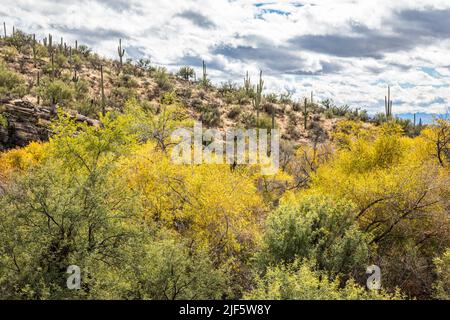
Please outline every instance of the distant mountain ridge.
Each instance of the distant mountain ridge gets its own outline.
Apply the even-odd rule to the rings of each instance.
[[[418,124],[420,119],[422,120],[422,124],[432,124],[435,119],[444,119],[448,120],[450,118],[448,112],[447,114],[427,113],[416,113],[416,123]],[[413,122],[414,118],[414,113],[399,113],[401,114],[396,114],[395,116],[402,119],[407,119]]]

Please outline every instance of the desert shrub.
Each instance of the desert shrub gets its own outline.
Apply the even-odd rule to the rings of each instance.
[[[447,249],[442,256],[438,257],[434,259],[435,271],[437,279],[433,286],[434,290],[434,296],[436,299],[449,300],[450,298],[450,249]]]
[[[329,109],[332,113],[333,115],[339,117],[343,117],[347,115],[350,110],[351,112],[350,106],[346,105],[342,105],[344,106],[334,106]]]
[[[154,73],[154,77],[157,84],[160,90],[167,91],[171,90],[173,86],[166,68],[162,67],[158,67]]]
[[[7,46],[0,48],[0,52],[3,57],[5,61],[10,62],[14,62],[15,58],[17,57],[19,53],[15,47],[11,46]]]
[[[0,115],[0,127],[5,128],[5,129],[8,128],[8,121],[6,117],[1,114]]]
[[[149,59],[142,58],[137,61],[136,66],[141,69],[145,72],[149,73],[150,72],[154,69],[151,64],[151,60]]]
[[[29,35],[19,30],[14,31],[14,35],[7,38],[6,41],[7,44],[12,46],[16,48],[19,52],[24,53],[28,53],[29,49],[29,45],[31,44],[32,39],[31,35]]]
[[[268,102],[267,102],[262,105],[262,110],[268,114],[271,115],[274,113],[276,114],[278,111],[278,110],[275,104]]]
[[[64,107],[68,107],[71,103],[75,95],[75,91],[72,86],[59,79],[51,81],[51,80],[47,78],[42,81],[41,85],[37,89],[40,96],[44,99],[46,103],[52,104],[56,104]]]
[[[79,45],[78,47],[78,51],[84,58],[88,58],[90,55],[92,51],[88,46],[84,45]]]
[[[278,103],[278,98],[277,94],[273,93],[268,93],[270,94],[265,95],[265,101],[267,101],[269,103],[274,104]]]
[[[272,117],[268,115],[265,113],[260,113],[259,117],[258,128],[270,130],[272,127]]]
[[[74,103],[73,108],[80,114],[84,115],[88,117],[95,118],[101,110],[101,106],[98,102],[98,101],[91,99],[82,99],[84,100],[79,100]]]
[[[297,101],[298,102],[294,102],[292,105],[292,111],[296,112],[300,112],[298,111],[302,110],[302,105],[301,103]]]
[[[198,92],[197,94],[199,99],[204,100],[206,99],[207,92],[202,87]]]
[[[203,101],[201,99],[197,98],[194,98],[190,100],[189,105],[192,108],[197,111],[201,111],[203,107]]]
[[[223,97],[227,95],[227,94],[231,94],[231,95],[238,90],[238,88],[237,84],[232,81],[227,81],[221,83],[218,89],[219,94]]]
[[[118,85],[121,87],[127,88],[129,89],[136,88],[140,87],[139,86],[138,82],[132,75],[124,73],[120,76]]]
[[[239,89],[241,90],[236,91],[234,95],[236,102],[240,105],[244,105],[249,103],[250,102],[250,98],[248,93],[243,89]]]
[[[252,128],[256,126],[256,116],[254,112],[248,111],[244,111],[246,112],[241,112],[239,121],[247,128]]]
[[[355,281],[350,279],[343,286],[339,278],[330,278],[322,272],[315,269],[314,264],[307,261],[302,262],[299,258],[292,263],[285,265],[282,264],[269,267],[267,271],[262,275],[256,277],[256,287],[244,296],[245,299],[258,300],[395,300],[404,299],[404,296],[398,291],[392,294],[387,293],[383,290],[369,290],[355,283]]]
[[[333,111],[330,109],[326,109],[324,113],[326,119],[332,119],[334,116]]]
[[[240,115],[242,111],[242,107],[240,106],[232,106],[227,115],[229,119],[237,119],[239,115]]]
[[[216,104],[212,103],[203,107],[201,111],[201,121],[210,126],[216,126],[220,124],[220,113],[219,106]]]
[[[177,95],[186,100],[191,98],[192,96],[192,89],[188,87],[179,87],[181,88],[177,88],[176,91]]]
[[[21,75],[7,69],[5,65],[0,63],[0,97],[5,98],[20,98],[24,96],[27,92],[27,87],[25,79]]]
[[[77,100],[82,100],[89,96],[89,83],[84,79],[80,79],[80,80],[74,83],[74,91],[75,89],[74,98]]]
[[[51,60],[44,65],[42,69],[44,73],[45,74],[50,76],[52,74],[57,78],[61,77],[62,71],[66,68],[68,67],[68,58],[63,55],[65,54],[60,53],[54,56],[53,64],[52,66]]]
[[[326,271],[334,275],[340,273],[349,274],[358,269],[366,263],[369,253],[365,235],[361,232],[355,219],[355,207],[347,201],[333,199],[321,196],[308,196],[300,200],[298,204],[291,204],[282,206],[268,217],[266,224],[266,232],[264,236],[263,249],[259,256],[264,265],[292,262],[297,258],[314,260],[318,269]]]
[[[292,104],[292,99],[293,93],[288,91],[288,92],[281,93],[279,98],[279,102],[282,104]]]
[[[111,91],[111,100],[115,107],[121,109],[126,101],[133,99],[137,99],[138,95],[137,91],[135,89],[123,87],[113,87]]]

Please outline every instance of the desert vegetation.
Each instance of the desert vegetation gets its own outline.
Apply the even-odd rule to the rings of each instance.
[[[83,45],[54,41],[52,34],[41,40],[16,29],[0,39],[0,138],[11,139],[20,130],[32,138],[26,146],[5,146],[0,158],[0,299],[450,299],[450,236],[449,205],[450,127],[447,120],[438,119],[430,126],[394,118],[390,90],[386,95],[386,113],[370,117],[363,109],[335,105],[332,100],[316,101],[313,91],[296,101],[289,93],[266,92],[263,71],[253,81],[244,69],[242,84],[230,82],[214,85],[208,77],[208,64],[204,61],[198,78],[193,67],[183,66],[175,74],[146,60],[125,60],[126,40],[118,40],[117,60],[104,59]],[[171,132],[180,127],[188,127],[198,120],[208,127],[279,129],[281,133],[280,170],[273,176],[263,176],[257,165],[204,164],[180,165],[171,162]],[[375,264],[382,270],[381,290],[366,289],[366,268]],[[80,290],[68,290],[66,269],[72,265],[80,266],[82,281]],[[36,137],[29,118],[48,129],[49,140]],[[22,120],[24,110],[14,107],[18,100],[30,102],[35,108]]]

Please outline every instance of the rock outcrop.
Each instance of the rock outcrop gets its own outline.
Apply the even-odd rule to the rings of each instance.
[[[33,141],[44,141],[48,140],[50,133],[49,123],[54,116],[49,108],[44,106],[39,106],[25,100],[8,100],[6,101],[0,101],[0,152],[12,148],[25,146]],[[71,116],[77,121],[89,123],[91,125],[99,125],[98,120],[90,119],[78,114]]]

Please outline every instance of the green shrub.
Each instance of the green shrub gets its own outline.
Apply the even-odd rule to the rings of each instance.
[[[169,75],[166,68],[162,67],[158,67],[155,72],[154,75],[155,80],[159,88],[160,89],[164,91],[169,91],[172,89],[173,85],[171,82]]]
[[[342,285],[340,279],[336,277],[331,279],[324,273],[315,269],[313,263],[306,262],[302,262],[298,259],[287,265],[282,264],[269,267],[267,271],[261,276],[256,276],[256,287],[244,296],[245,299],[256,300],[399,300],[405,298],[398,291],[393,294],[389,294],[382,290],[367,290],[363,287],[357,284],[351,279]]]
[[[264,239],[264,248],[259,256],[264,265],[277,264],[281,262],[291,262],[298,258],[304,258],[316,261],[318,269],[328,271],[331,275],[343,272],[347,274],[360,267],[367,261],[369,251],[365,236],[359,229],[355,217],[354,206],[349,202],[342,200],[336,200],[322,196],[307,196],[296,205],[284,205],[277,210],[268,217]]]
[[[247,128],[252,128],[256,126],[256,117],[254,112],[248,111],[244,111],[246,112],[242,112],[240,116],[240,122]]]
[[[113,87],[111,91],[111,101],[115,107],[121,109],[124,105],[126,101],[133,99],[137,99],[138,95],[137,91],[134,89],[122,87]]]
[[[74,103],[74,110],[75,110],[80,114],[84,115],[88,117],[95,118],[101,110],[101,106],[100,105],[97,101],[88,99],[83,99],[85,100],[79,100]]]
[[[0,127],[5,128],[5,129],[8,128],[8,121],[6,117],[1,114],[0,115]]]
[[[260,113],[259,118],[258,128],[262,129],[266,129],[269,130],[272,128],[272,117],[268,115],[265,113]]]
[[[434,259],[435,271],[437,279],[433,286],[434,292],[434,296],[436,299],[449,300],[450,298],[450,248],[445,251],[443,255]]]
[[[0,97],[5,98],[22,98],[27,92],[27,87],[25,79],[21,75],[14,72],[8,70],[4,64],[0,64]]]
[[[11,46],[7,46],[0,48],[0,53],[3,57],[5,61],[10,62],[14,62],[15,59],[19,54],[18,50],[15,47]]]
[[[210,104],[202,108],[201,115],[201,121],[210,126],[216,126],[220,124],[220,113],[219,106],[216,104]]]
[[[132,76],[128,74],[122,74],[119,79],[119,86],[131,89],[132,88],[138,88],[139,86],[139,84],[137,80]]]
[[[73,87],[61,80],[57,80],[51,81],[49,79],[45,79],[41,85],[38,89],[39,95],[43,98],[46,103],[52,104],[56,104],[64,107],[68,107],[71,103],[75,95],[75,91]]]

